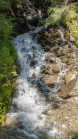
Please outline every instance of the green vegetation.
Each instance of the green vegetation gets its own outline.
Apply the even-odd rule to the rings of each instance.
[[[14,77],[18,76],[17,75],[15,68],[16,68],[15,64],[16,58],[17,60],[17,55],[15,50],[11,42],[12,37],[11,39],[10,35],[12,31],[12,29],[14,25],[12,24],[12,20],[13,20],[10,16],[10,14],[8,17],[8,13],[10,9],[12,13],[11,4],[12,3],[7,3],[10,1],[6,0],[4,1],[2,0],[0,2],[0,12],[1,10],[0,15],[0,123],[2,118],[3,119],[5,116],[5,112],[10,108],[11,102],[11,96],[13,92],[13,89],[16,83]],[[10,2],[12,2],[11,0]]]
[[[72,138],[73,139],[78,139],[78,132],[76,132]]]
[[[52,8],[52,7],[49,7],[48,11],[46,12],[49,14],[51,13],[51,15],[47,18],[43,20],[40,20],[41,24],[43,24],[43,25],[47,23],[52,24],[54,26],[54,25],[58,25],[61,22],[62,19],[66,20],[65,19],[68,19],[68,13],[66,12],[64,7],[62,7],[60,5],[58,5],[56,7]],[[63,13],[65,14],[63,15]],[[64,19],[64,18],[66,18]],[[67,15],[67,16],[66,15]],[[64,17],[63,16],[64,16]]]
[[[70,34],[76,39],[75,44],[78,48],[78,2],[74,2],[72,3],[68,4],[70,5],[64,6],[63,4],[61,5],[57,5],[57,3],[55,7],[49,7],[48,11],[46,12],[51,15],[47,18],[43,20],[38,21],[42,23],[40,24],[44,24],[43,25],[47,23],[54,25],[52,26],[57,25],[61,23],[68,26],[69,30],[70,30]]]
[[[66,23],[69,28],[70,32],[76,40],[75,43],[75,44],[78,48],[78,2],[74,3],[70,3],[72,4],[68,7],[69,13],[69,17],[67,21],[66,22]]]

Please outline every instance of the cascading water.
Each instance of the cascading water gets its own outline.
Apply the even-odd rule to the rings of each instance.
[[[53,93],[57,93],[58,89],[62,86],[59,84],[62,75],[66,75],[66,70],[69,71],[68,66],[66,69],[64,63],[62,63],[61,59],[56,57],[55,53],[52,55],[55,57],[57,65],[58,65],[59,69],[59,71],[57,81],[53,89],[48,88],[41,80],[41,69],[43,65],[47,65],[48,63],[48,61],[46,61],[46,57],[48,53],[49,52],[44,52],[44,51],[40,46],[37,41],[37,33],[43,29],[43,27],[38,27],[34,29],[36,30],[30,31],[28,32],[18,36],[12,41],[15,48],[18,54],[18,58],[17,62],[21,65],[21,73],[17,76],[18,84],[16,88],[16,94],[12,101],[12,107],[8,113],[7,112],[7,117],[17,117],[18,121],[18,124],[14,126],[15,127],[9,130],[11,131],[15,129],[15,131],[14,131],[16,134],[19,133],[19,138],[24,139],[26,139],[26,137],[29,139],[56,139],[54,138],[60,139],[59,134],[62,134],[58,131],[57,126],[65,127],[64,125],[62,126],[57,123],[50,118],[48,116],[44,111],[48,111],[48,115],[50,113],[49,108],[51,107],[52,103],[53,102],[48,102],[46,98],[48,96],[50,97]],[[64,36],[62,30],[62,28],[60,28],[59,31],[61,34],[61,38],[65,43]],[[50,74],[52,77],[52,64],[50,67]],[[75,51],[74,53],[74,59],[75,57]],[[34,34],[35,36],[33,40],[33,38]],[[48,117],[48,122],[46,122],[47,120]],[[21,138],[20,136],[21,133]],[[62,66],[62,70],[61,68]]]
[[[53,135],[54,136],[57,134],[59,134],[57,129],[55,127],[55,121],[53,128],[50,124],[46,125],[45,124],[45,120],[47,116],[43,114],[42,113],[43,110],[48,108],[51,104],[47,102],[45,97],[42,97],[42,94],[40,93],[39,86],[40,81],[41,73],[40,69],[42,65],[47,64],[45,60],[46,54],[40,47],[40,46],[37,42],[37,38],[36,36],[33,41],[33,35],[35,33],[37,34],[41,29],[42,31],[43,27],[38,27],[33,31],[31,31],[22,35],[17,36],[13,41],[13,44],[18,54],[18,62],[21,66],[21,73],[17,76],[18,84],[16,90],[16,97],[14,97],[12,101],[12,106],[14,107],[15,105],[18,109],[16,112],[13,107],[7,115],[12,117],[15,116],[22,122],[22,128],[20,131],[20,126],[18,126],[17,131],[18,132],[22,133],[27,137],[30,139],[43,139],[43,135],[39,132],[41,132],[48,135],[49,138],[53,139]],[[42,92],[45,94],[46,93],[50,94],[53,92],[49,91],[47,92],[46,88],[44,89],[45,88],[42,89],[46,92]],[[53,121],[50,121],[50,123],[52,122],[53,124]],[[44,87],[44,85],[42,86]],[[45,138],[47,139],[47,137]]]

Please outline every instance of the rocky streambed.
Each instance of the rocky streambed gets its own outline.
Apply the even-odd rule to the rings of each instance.
[[[5,132],[4,136],[3,134],[3,139],[5,139],[7,133],[9,137],[9,139],[21,139],[56,139],[54,138],[61,139],[72,138],[73,133],[78,129],[78,94],[78,86],[77,82],[78,72],[77,74],[78,68],[77,69],[78,63],[78,50],[74,44],[74,39],[69,33],[66,28],[65,28],[61,26],[59,27],[46,26],[44,27],[38,27],[33,30],[18,36],[13,40],[13,44],[18,54],[18,59],[17,63],[21,65],[20,68],[21,72],[20,70],[18,77],[17,76],[18,84],[16,88],[15,87],[16,93],[12,101],[12,105],[10,110],[9,111],[6,115],[6,120],[3,124],[3,133]]]

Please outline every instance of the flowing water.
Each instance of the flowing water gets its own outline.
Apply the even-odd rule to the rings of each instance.
[[[24,129],[20,130],[19,126],[17,131],[22,132],[31,139],[37,139],[41,137],[39,136],[43,136],[38,132],[43,131],[49,135],[49,136],[53,136],[58,133],[58,131],[55,127],[51,127],[50,124],[48,128],[45,127],[45,123],[44,123],[46,116],[47,115],[42,114],[43,109],[49,108],[48,107],[52,104],[47,103],[45,97],[43,97],[40,91],[37,86],[39,85],[37,84],[41,84],[40,79],[41,75],[41,71],[40,69],[42,65],[46,64],[45,58],[47,54],[41,49],[39,44],[37,42],[37,34],[41,29],[42,31],[43,27],[38,27],[33,31],[31,31],[22,35],[17,36],[13,41],[13,44],[18,54],[18,62],[21,66],[21,73],[17,76],[18,84],[16,90],[16,97],[13,98],[12,103],[13,106],[17,106],[18,110],[17,112],[14,112],[14,108],[6,115],[10,116],[14,116],[18,117],[19,121],[21,121]],[[51,91],[47,92],[47,90],[48,89],[44,88],[45,85],[43,84],[43,92],[44,94],[48,93],[49,95],[52,93]],[[36,36],[33,40],[33,34],[36,33]],[[48,129],[49,128],[51,129]]]
[[[53,139],[57,133],[58,136],[60,134],[57,128],[56,127],[56,123],[58,126],[58,123],[57,123],[51,119],[49,123],[47,124],[45,124],[45,123],[47,116],[48,115],[43,114],[43,110],[47,109],[50,107],[51,103],[46,101],[46,94],[48,94],[48,96],[52,95],[53,92],[43,83],[41,81],[41,68],[42,66],[47,64],[49,62],[45,60],[47,54],[40,46],[37,41],[37,33],[43,29],[43,27],[38,27],[34,29],[36,30],[30,31],[28,32],[18,36],[12,41],[15,48],[18,54],[18,58],[17,62],[21,65],[21,73],[17,76],[18,84],[16,88],[16,94],[12,101],[12,108],[7,115],[8,116],[12,117],[14,116],[18,118],[19,122],[21,122],[22,128],[20,128],[20,124],[17,125],[16,131],[22,134],[30,139]],[[57,82],[59,82],[60,76],[66,74],[66,70],[62,71],[64,70],[61,71],[60,65],[62,64],[63,66],[65,65],[61,62],[60,58],[56,58],[60,71],[58,75],[58,78]],[[55,85],[55,90],[58,90],[56,89],[61,87],[56,85]],[[33,37],[34,33],[35,35],[34,40]],[[63,35],[62,33],[62,38],[64,41]],[[59,137],[56,138],[59,139]],[[16,105],[16,109],[15,107]]]

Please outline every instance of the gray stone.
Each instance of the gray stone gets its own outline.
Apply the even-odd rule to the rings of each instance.
[[[73,36],[70,35],[70,42],[75,42],[75,38],[74,40]]]
[[[67,71],[65,78],[66,84],[72,80],[72,79],[76,78],[76,71],[69,71],[68,73]]]
[[[23,39],[22,42],[23,44],[27,44],[27,39]]]
[[[70,93],[72,89],[73,89],[76,84],[77,80],[77,77],[75,78],[69,82],[65,85],[60,88],[62,89],[59,89],[58,93],[59,97],[66,99],[70,97]]]
[[[17,64],[16,69],[17,74],[20,74],[21,69],[21,65]]]
[[[50,75],[45,75],[42,79],[47,86],[51,88],[54,88],[55,85],[59,86],[61,83],[61,81],[57,82],[58,76],[52,75],[54,76]]]

